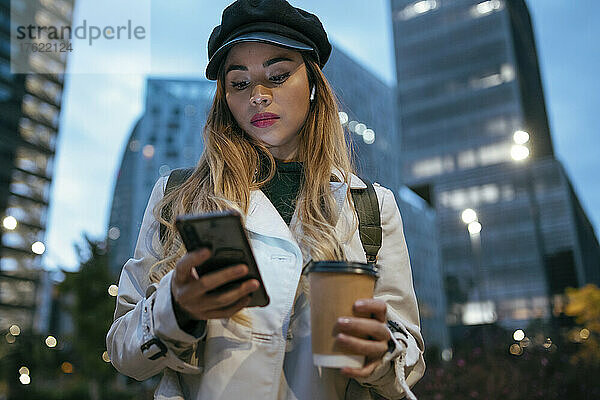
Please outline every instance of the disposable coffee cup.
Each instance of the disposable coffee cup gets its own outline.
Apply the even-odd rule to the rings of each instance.
[[[342,351],[335,346],[336,333],[334,327],[339,317],[353,317],[353,305],[356,300],[363,298],[372,298],[375,282],[378,276],[377,267],[371,264],[341,261],[320,261],[311,263],[307,268],[310,288],[311,334],[313,361],[314,366],[333,368],[341,368],[345,367],[358,368],[364,366],[365,355],[349,354]]]

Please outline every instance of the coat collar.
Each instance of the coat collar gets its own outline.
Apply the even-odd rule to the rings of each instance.
[[[365,183],[356,175],[355,174],[351,174],[350,181],[350,187],[351,189],[358,188],[363,188],[363,189],[367,187]],[[338,168],[334,167],[332,170],[332,174],[336,176],[340,181],[343,181],[343,176],[341,172]]]
[[[245,226],[247,230],[263,235],[275,237],[296,243],[291,231],[275,207],[261,190],[256,189],[250,192],[250,203],[247,216],[246,217]],[[343,182],[337,182],[334,181],[330,183],[331,190],[337,205],[338,216],[342,209],[346,200],[347,184]],[[356,175],[352,174],[350,178],[350,188],[366,188],[366,184]],[[343,180],[343,175],[337,168],[333,168],[332,173],[341,181]],[[292,218],[292,226],[297,216],[297,208]]]

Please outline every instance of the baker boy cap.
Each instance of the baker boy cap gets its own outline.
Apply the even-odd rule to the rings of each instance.
[[[216,80],[220,65],[224,61],[228,51],[235,43],[246,42],[259,42],[271,44],[296,50],[309,52],[314,55],[315,59],[322,69],[331,54],[331,45],[328,40],[327,35],[318,17],[301,9],[291,6],[286,0],[237,0],[223,11],[221,24],[213,29],[208,42],[208,52],[209,62],[206,69],[206,77],[210,80]]]

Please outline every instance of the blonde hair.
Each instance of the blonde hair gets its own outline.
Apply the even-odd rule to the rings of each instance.
[[[153,210],[154,217],[166,227],[162,241],[163,247],[162,258],[150,268],[149,277],[152,282],[157,282],[173,268],[186,251],[174,225],[176,216],[228,209],[237,210],[244,217],[248,211],[251,191],[260,188],[275,175],[275,161],[264,144],[245,133],[237,124],[226,102],[223,65],[221,65],[216,91],[203,133],[204,139],[204,150],[191,176],[180,186],[163,197]],[[309,82],[316,87],[314,99],[311,103],[307,118],[299,133],[299,144],[296,159],[304,164],[304,181],[311,184],[302,185],[297,199],[298,217],[296,226],[290,227],[295,239],[310,252],[313,260],[342,260],[346,259],[340,243],[352,235],[359,223],[353,211],[351,228],[346,238],[337,238],[335,231],[337,206],[330,188],[332,169],[337,168],[347,186],[346,198],[350,197],[350,178],[355,169],[351,158],[353,153],[351,138],[346,138],[339,119],[337,98],[318,65],[303,54]],[[261,159],[268,161],[268,173],[260,181],[256,173],[260,168]],[[248,326],[252,323],[241,311],[231,318]],[[170,219],[163,219],[162,207],[171,207]],[[308,284],[303,276],[300,282],[301,289],[308,296]]]

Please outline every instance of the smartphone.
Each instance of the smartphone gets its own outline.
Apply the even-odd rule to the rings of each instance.
[[[201,214],[177,216],[175,224],[177,229],[188,252],[207,247],[212,251],[212,256],[201,265],[196,267],[199,276],[207,273],[238,264],[246,264],[249,270],[248,274],[241,278],[225,284],[210,292],[220,292],[225,291],[248,279],[256,279],[260,285],[258,289],[251,293],[251,300],[248,307],[258,306],[263,307],[269,304],[270,300],[265,288],[248,240],[246,233],[242,225],[241,218],[238,212],[231,210]]]

